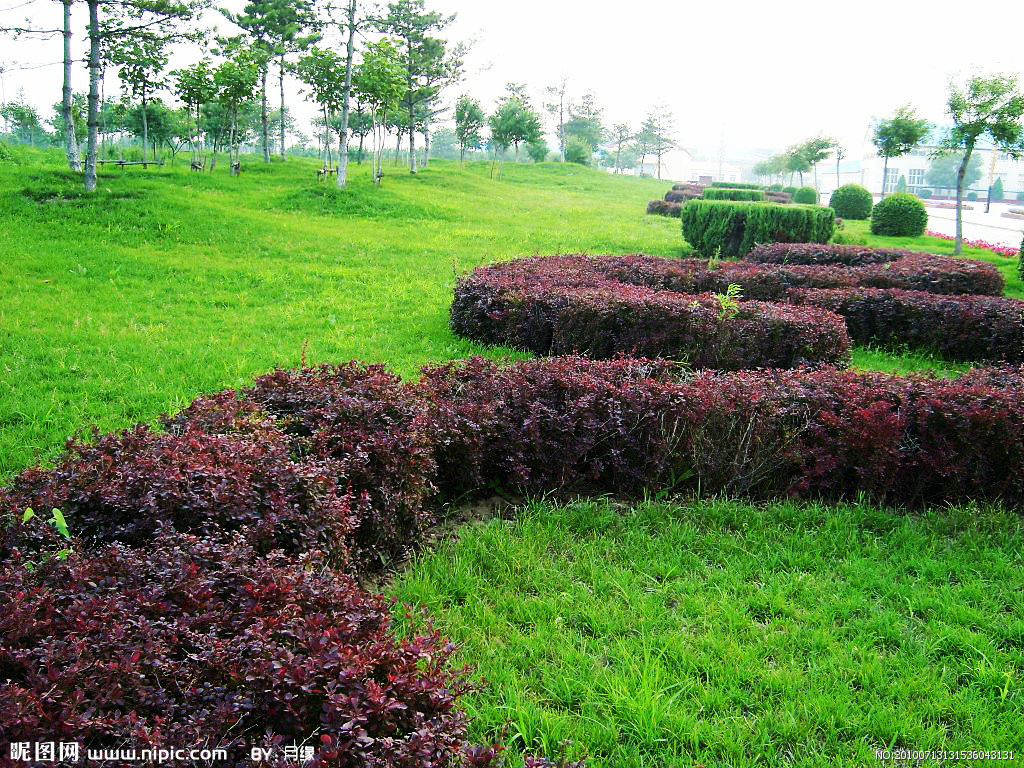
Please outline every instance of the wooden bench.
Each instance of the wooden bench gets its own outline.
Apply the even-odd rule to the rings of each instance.
[[[328,176],[334,174],[335,176],[338,172],[338,168],[329,168],[325,167],[317,170],[317,177],[318,181],[322,181],[324,179]]]
[[[193,159],[191,162],[191,171],[202,171],[204,168],[204,159]]]
[[[97,164],[101,165],[106,164],[112,164],[120,167],[140,165],[147,169],[149,165],[161,166],[164,164],[163,160],[155,161],[135,161],[113,160],[96,160]]]

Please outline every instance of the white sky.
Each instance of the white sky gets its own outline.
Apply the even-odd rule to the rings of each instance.
[[[904,0],[849,0],[840,4],[807,0],[647,0],[624,3],[570,0],[521,0],[515,4],[490,0],[428,0],[428,8],[458,15],[448,34],[452,40],[474,40],[463,83],[452,89],[449,99],[464,91],[482,100],[488,110],[509,81],[526,83],[539,107],[544,87],[567,75],[572,94],[593,90],[608,122],[639,123],[651,105],[662,103],[674,112],[678,142],[699,154],[716,157],[722,140],[726,159],[756,150],[776,151],[820,133],[841,139],[856,157],[866,146],[869,123],[909,101],[930,121],[942,122],[948,80],[974,70],[1024,73],[1024,0],[993,0],[987,3],[911,2]],[[28,70],[13,69],[10,65],[33,66],[60,61],[60,41],[0,41],[0,66],[10,67],[2,76],[4,94],[9,100],[23,87],[30,101],[47,110],[60,96],[60,65]],[[58,25],[60,5],[44,0],[0,0],[0,25],[13,23],[31,14],[34,21]],[[85,71],[78,69],[75,90],[85,90]],[[84,7],[77,7],[75,24],[84,29]],[[313,112],[308,106],[298,112],[300,118]],[[171,64],[186,63],[187,55]]]

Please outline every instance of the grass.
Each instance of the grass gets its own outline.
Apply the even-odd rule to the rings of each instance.
[[[866,506],[748,505],[736,502],[646,503],[629,509],[601,500],[564,505],[534,503],[516,520],[473,525],[401,574],[391,592],[428,608],[485,685],[468,700],[478,738],[498,738],[504,727],[514,748],[589,755],[603,766],[872,764],[874,746],[1020,749],[1024,619],[1020,518],[998,510],[932,510],[920,518]],[[451,335],[446,319],[454,278],[478,265],[525,255],[578,251],[684,255],[678,220],[645,215],[646,200],[662,196],[668,183],[598,173],[571,165],[507,166],[500,181],[489,179],[487,166],[437,162],[415,178],[395,167],[377,190],[366,166],[354,167],[351,190],[340,192],[314,181],[315,162],[294,160],[269,167],[247,160],[242,178],[188,172],[185,166],[103,172],[98,195],[87,199],[55,151],[0,165],[0,469],[0,482],[34,462],[52,457],[67,436],[94,423],[105,432],[152,419],[204,393],[242,385],[274,367],[362,358],[413,376],[423,364],[476,354],[512,358],[513,350],[480,347]],[[853,363],[861,369],[957,374],[965,368],[917,352],[857,349]],[[847,222],[845,234],[865,242],[949,253],[948,242],[871,237],[862,223]],[[1011,261],[971,248],[966,255],[996,263],[1007,273],[1010,295],[1024,295]]]
[[[426,607],[443,633],[461,645],[459,656],[480,685],[467,702],[477,740],[505,739],[516,749],[570,757],[589,755],[591,766],[860,766],[877,764],[875,748],[1024,749],[1024,529],[1019,514],[990,508],[934,509],[919,517],[865,505],[778,504],[760,507],[737,502],[646,503],[630,508],[599,500],[567,504],[533,503],[514,521],[496,520],[470,526],[436,552],[415,562],[391,590],[399,599]]]
[[[368,166],[355,166],[349,192],[315,182],[314,162],[293,160],[269,167],[247,161],[242,177],[191,173],[182,160],[177,167],[104,171],[96,198],[83,198],[78,180],[62,170],[55,152],[42,163],[0,164],[0,221],[9,222],[0,241],[0,263],[18,267],[0,270],[0,481],[35,461],[51,457],[69,435],[93,423],[108,432],[180,407],[199,394],[242,385],[276,366],[297,366],[304,350],[310,363],[359,359],[387,364],[404,375],[414,375],[422,365],[471,355],[516,356],[510,350],[486,349],[452,335],[446,323],[455,275],[496,260],[559,251],[649,252],[672,257],[683,253],[678,222],[645,215],[646,200],[664,193],[666,183],[597,173],[574,165],[507,166],[499,182],[488,178],[488,166],[437,162],[416,177],[392,167],[381,188],[373,189]]]

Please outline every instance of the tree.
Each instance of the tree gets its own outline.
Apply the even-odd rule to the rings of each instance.
[[[270,163],[269,138],[269,124],[267,82],[270,60],[275,52],[273,42],[274,34],[272,20],[275,14],[276,0],[249,0],[240,13],[234,13],[224,8],[219,9],[222,14],[244,32],[247,42],[239,38],[220,39],[227,55],[242,46],[246,46],[250,57],[258,65],[261,97],[261,133],[264,161]]]
[[[186,107],[190,120],[194,114],[195,124],[195,138],[190,139],[193,157],[195,159],[197,141],[201,135],[199,128],[201,119],[201,112],[204,105],[214,98],[217,92],[217,87],[214,81],[214,73],[209,61],[204,58],[190,66],[172,73],[175,93]]]
[[[359,144],[357,152],[357,163],[362,164],[364,157],[364,147],[365,137],[371,134],[373,127],[373,118],[371,114],[367,112],[363,105],[358,101],[354,110],[350,113],[349,120],[349,130],[352,135],[359,137]]]
[[[615,150],[613,168],[615,173],[621,173],[622,169],[622,158],[623,148],[636,137],[631,127],[625,123],[614,124],[611,132],[610,141]]]
[[[372,132],[374,139],[374,183],[379,184],[383,176],[383,154],[384,130],[389,113],[396,109],[403,96],[406,83],[406,71],[397,48],[391,40],[385,39],[368,45],[354,74],[354,86],[361,100],[365,104],[373,118]]]
[[[565,122],[562,130],[566,140],[571,137],[576,137],[582,140],[592,148],[595,148],[604,142],[605,132],[602,121],[602,110],[596,106],[593,94],[587,92],[578,103],[568,105],[569,120]]]
[[[979,139],[988,136],[995,150],[1018,160],[1024,153],[1024,97],[1019,88],[1018,78],[1013,75],[996,74],[990,77],[971,76],[962,87],[951,82],[947,110],[953,121],[952,130],[942,143],[942,149],[961,151],[963,155],[957,174],[957,194],[955,256],[962,253],[962,197],[968,165]]]
[[[542,139],[526,144],[528,157],[535,163],[540,163],[545,161],[549,151],[546,142]]]
[[[806,141],[802,144],[798,146],[796,150],[805,162],[814,172],[814,186],[817,191],[818,188],[817,171],[817,164],[822,160],[829,155],[835,144],[834,140],[822,137],[817,137]],[[802,184],[802,174],[801,176],[801,186]]]
[[[351,98],[353,86],[355,38],[358,30],[357,7],[357,0],[349,0],[344,20],[341,24],[347,34],[346,45],[346,55],[344,67],[345,74],[341,96],[341,124],[339,128],[339,160],[336,185],[340,189],[347,186],[347,173],[349,157],[349,128],[351,105]],[[284,140],[284,133],[282,127],[282,147]],[[360,154],[362,150],[362,139],[360,145]]]
[[[86,96],[82,93],[73,94],[71,102],[71,139],[77,150],[77,146],[86,137]],[[66,148],[68,144],[68,125],[65,121],[65,110],[63,101],[54,105],[54,117],[49,121],[56,134],[64,143]]]
[[[260,80],[263,56],[261,51],[241,50],[220,65],[214,73],[214,81],[218,89],[218,99],[230,118],[229,134],[230,138],[229,159],[232,165],[232,174],[235,174],[235,163],[240,162],[239,147],[241,134],[239,122],[239,115],[243,104],[252,100]]]
[[[891,158],[903,156],[919,145],[927,135],[930,129],[928,121],[918,118],[910,104],[898,109],[891,118],[878,121],[873,128],[872,141],[876,148],[878,156],[884,158],[881,195],[884,199],[887,180],[888,163]]]
[[[273,53],[277,60],[280,103],[278,119],[279,139],[279,155],[283,161],[286,156],[286,134],[287,114],[284,83],[288,54],[302,52],[319,39],[320,35],[315,31],[316,23],[312,0],[273,0],[267,19],[268,34],[273,46]],[[338,185],[345,186],[344,167],[346,160],[339,160]],[[355,0],[347,0],[353,22],[355,14]],[[348,71],[352,69],[352,56],[348,55],[347,60]]]
[[[578,136],[568,136],[566,143],[566,162],[573,163],[589,166],[591,164],[594,148],[584,139]]]
[[[460,163],[464,163],[465,154],[467,149],[478,149],[482,143],[482,132],[486,119],[480,102],[464,94],[459,99],[456,105],[455,115],[456,125],[456,135],[458,139],[460,148]]]
[[[645,150],[656,157],[656,177],[661,179],[662,157],[676,145],[670,136],[672,129],[672,114],[665,107],[657,106],[650,111],[643,122],[639,135],[643,140]]]
[[[46,134],[37,111],[27,103],[23,92],[19,92],[17,101],[0,105],[0,114],[8,124],[9,129],[18,141],[34,146],[42,143]]]
[[[296,73],[300,80],[308,86],[310,95],[321,108],[326,132],[332,126],[335,113],[339,110],[344,96],[343,91],[348,73],[343,59],[333,51],[314,46],[310,51],[299,59],[295,67]],[[344,148],[344,137],[347,133],[347,126],[339,126],[339,161]],[[331,163],[329,136],[325,143],[324,168],[329,168]]]
[[[963,153],[951,152],[932,154],[929,162],[929,166],[925,174],[925,181],[934,188],[951,190],[956,188],[958,170],[963,158]],[[982,178],[982,164],[980,155],[974,154],[968,164],[964,180],[964,185],[967,189]]]
[[[762,180],[770,177],[773,173],[773,167],[770,160],[765,160],[757,163],[752,167],[752,171],[755,176]]]
[[[197,39],[201,33],[196,30],[182,29],[181,24],[191,20],[205,4],[205,0],[86,0],[89,12],[88,33],[89,42],[88,65],[89,77],[86,163],[85,168],[85,188],[87,192],[95,191],[97,184],[97,161],[99,130],[100,88],[101,74],[104,60],[103,47],[114,40],[122,44],[128,39],[139,35],[160,38],[166,42]]]
[[[990,203],[992,200],[1001,201],[1005,194],[1005,190],[1003,181],[1001,177],[997,177],[989,190],[988,199]]]
[[[540,117],[525,98],[521,88],[512,83],[506,87],[508,95],[500,102],[496,111],[489,119],[492,140],[498,148],[505,152],[510,145],[515,147],[515,161],[519,162],[519,149],[521,144],[526,144],[538,142],[542,135],[542,127]]]
[[[836,163],[836,189],[842,186],[840,176],[840,162],[847,156],[847,152],[846,148],[836,141],[832,147]]]
[[[436,96],[438,84],[452,77],[461,67],[461,56],[449,56],[446,42],[433,34],[443,30],[454,20],[455,15],[446,16],[425,10],[425,0],[395,0],[388,5],[388,14],[381,27],[401,41],[401,59],[405,75],[405,90],[403,101],[406,112],[410,117],[409,141],[410,173],[418,172],[415,147],[416,119],[419,115],[428,116],[430,111],[421,108]],[[426,121],[423,127],[429,131]]]
[[[543,105],[546,112],[551,115],[555,122],[556,136],[558,142],[560,161],[564,163],[566,159],[565,153],[566,147],[565,120],[566,109],[568,105],[566,100],[567,88],[567,78],[563,75],[557,84],[546,88],[545,93],[548,99]]]
[[[792,181],[792,174],[799,174],[800,186],[803,187],[803,174],[810,171],[811,167],[806,155],[803,153],[804,145],[793,145],[787,149],[783,156],[785,161],[784,170],[790,174],[790,180]]]
[[[141,134],[143,149],[142,159],[146,161],[146,148],[149,141],[148,132],[148,113],[147,106],[148,98],[158,87],[158,77],[168,62],[165,48],[167,44],[167,38],[161,35],[142,32],[108,46],[110,63],[119,68],[119,75],[133,97],[140,98]]]

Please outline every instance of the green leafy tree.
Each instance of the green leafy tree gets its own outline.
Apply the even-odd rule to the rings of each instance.
[[[963,86],[951,83],[947,109],[953,123],[952,129],[942,144],[943,149],[961,152],[962,158],[957,174],[956,236],[954,254],[962,254],[962,203],[967,167],[979,140],[987,136],[996,150],[1018,160],[1024,153],[1024,99],[1016,75],[997,75],[989,77],[971,76]]]
[[[997,201],[1002,200],[1005,194],[1004,184],[1001,177],[997,177],[990,189],[989,200],[995,200]]]
[[[218,90],[218,99],[230,118],[229,141],[229,159],[232,165],[232,174],[235,174],[235,164],[240,162],[239,147],[243,132],[239,118],[243,105],[253,100],[260,81],[263,56],[261,51],[239,50],[234,56],[221,64],[214,73],[214,81]]]
[[[888,161],[892,158],[903,156],[918,146],[926,137],[930,129],[928,121],[917,117],[913,109],[909,104],[898,109],[892,117],[878,121],[872,130],[872,142],[876,148],[878,156],[884,158],[881,195],[884,199],[887,180]]]
[[[71,140],[77,146],[87,136],[86,116],[87,105],[85,93],[77,93],[72,96],[70,115],[73,134]],[[65,111],[63,102],[59,102],[53,106],[54,117],[49,121],[57,136],[67,145],[67,124],[65,120]]]
[[[646,152],[656,156],[656,175],[660,180],[663,156],[676,145],[671,137],[673,127],[673,118],[671,112],[662,106],[657,106],[649,111],[641,127],[638,138]]]
[[[835,145],[835,141],[831,139],[819,136],[808,140],[798,146],[796,150],[808,166],[813,170],[814,176],[814,189],[818,190],[817,169],[817,165],[831,153]]]
[[[364,157],[364,151],[365,137],[371,134],[373,129],[373,117],[364,107],[361,103],[357,102],[349,117],[349,124],[348,126],[350,134],[359,138],[359,142],[357,150],[357,163],[362,164]]]
[[[467,149],[478,149],[483,142],[482,131],[486,122],[486,118],[480,102],[466,95],[462,95],[456,105],[455,115],[456,125],[456,134],[460,148],[460,163],[464,163],[465,154]]]
[[[452,79],[461,67],[461,52],[450,50],[446,41],[437,36],[455,19],[454,15],[447,16],[425,10],[425,0],[395,0],[388,5],[388,12],[382,24],[382,30],[400,40],[400,58],[405,75],[405,88],[402,98],[403,105],[410,118],[409,143],[410,173],[418,172],[415,137],[417,127],[426,130],[431,110],[427,106],[436,97],[441,84]]]
[[[344,90],[347,71],[344,59],[333,51],[315,46],[298,60],[295,69],[297,76],[309,88],[309,95],[319,106],[322,112],[325,129],[333,124],[335,114],[340,110],[344,96]],[[332,166],[329,136],[324,143],[324,168]],[[348,126],[344,126],[339,132],[339,159],[343,150],[341,137]]]
[[[374,156],[374,181],[379,185],[383,176],[384,135],[388,117],[392,111],[396,110],[405,92],[407,72],[396,44],[387,38],[367,45],[361,62],[355,70],[353,83],[357,93],[373,118]]]
[[[545,88],[545,95],[546,101],[542,104],[543,108],[553,119],[558,143],[560,162],[566,162],[565,149],[566,137],[565,128],[566,114],[569,103],[567,99],[567,78],[563,75],[557,84]]]
[[[602,120],[602,110],[596,105],[594,95],[588,92],[577,102],[569,105],[568,111],[569,119],[564,123],[563,130],[567,142],[570,137],[575,137],[580,139],[593,149],[603,143],[605,136],[605,131]]]
[[[202,108],[216,96],[217,86],[214,80],[214,71],[209,61],[204,58],[189,66],[173,72],[172,77],[174,84],[174,90],[178,98],[185,104],[190,120],[194,118],[195,132],[190,140],[194,160],[197,153],[197,142],[201,134],[199,129],[200,125]]]
[[[584,139],[578,136],[568,136],[566,144],[566,162],[589,166],[591,164],[594,148]]]
[[[168,58],[165,50],[169,39],[158,34],[140,33],[108,46],[110,63],[119,68],[119,76],[133,97],[140,99],[141,135],[144,162],[146,158],[146,148],[149,143],[147,103],[153,92],[159,89],[160,76],[167,63]]]
[[[17,141],[34,146],[42,145],[46,139],[46,133],[36,109],[27,103],[23,93],[19,93],[17,101],[0,105],[0,117],[4,118],[10,132]]]
[[[799,175],[800,185],[803,188],[803,174],[811,171],[811,166],[805,151],[804,145],[793,145],[787,149],[784,154],[785,162],[785,171],[789,173],[791,183],[793,174]]]
[[[546,142],[541,139],[526,145],[527,153],[531,160],[535,163],[540,163],[546,160],[549,150]]]
[[[519,149],[522,144],[536,143],[542,137],[542,127],[540,117],[524,97],[521,90],[511,84],[507,88],[508,94],[499,104],[497,110],[489,119],[492,141],[502,153],[512,146],[515,151],[515,162],[519,162]]]
[[[928,184],[936,188],[951,190],[955,189],[957,185],[957,173],[963,158],[963,153],[948,152],[934,155],[929,159],[929,166],[926,171],[925,178]],[[968,163],[964,179],[964,185],[967,189],[982,178],[982,164],[980,155],[974,154]]]
[[[610,141],[611,145],[614,149],[614,160],[613,169],[615,173],[621,173],[623,169],[623,151],[636,136],[633,130],[626,122],[613,125],[610,136]]]

